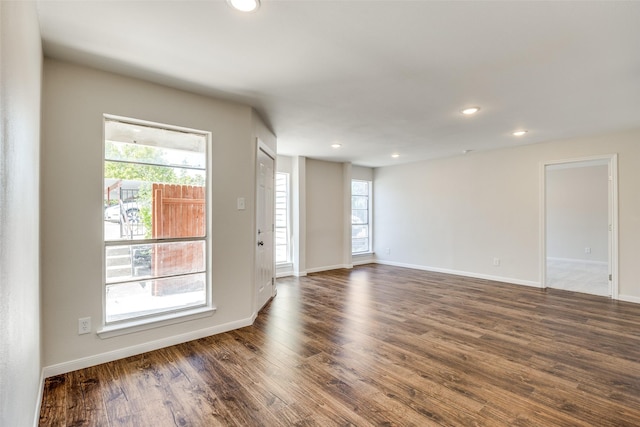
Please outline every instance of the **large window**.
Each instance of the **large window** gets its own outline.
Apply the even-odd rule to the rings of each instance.
[[[104,133],[104,282],[105,325],[111,325],[133,320],[152,319],[210,305],[210,283],[207,261],[209,257],[207,197],[207,174],[209,133],[158,125],[154,125],[105,116]]]
[[[352,254],[371,252],[371,182],[359,180],[352,180],[351,203],[352,243]]]
[[[289,218],[289,174],[279,172],[276,173],[275,194],[276,201],[275,204],[275,229],[276,263],[281,264],[291,262],[290,255]]]

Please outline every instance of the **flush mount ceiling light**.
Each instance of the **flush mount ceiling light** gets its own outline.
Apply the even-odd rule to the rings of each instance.
[[[338,143],[335,143],[331,145],[332,148],[337,149],[341,147],[342,145]]]
[[[390,156],[393,158],[398,158],[400,155],[397,153],[395,153]]]
[[[254,12],[259,8],[260,4],[260,0],[227,0],[228,4],[235,9],[244,12]]]
[[[527,130],[517,130],[512,133],[512,135],[517,136],[522,136],[526,134],[527,132]]]
[[[469,107],[462,110],[461,111],[462,114],[465,115],[472,115],[480,111],[480,107]]]

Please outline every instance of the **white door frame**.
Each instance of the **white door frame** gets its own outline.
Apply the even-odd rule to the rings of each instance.
[[[276,153],[266,144],[258,138],[256,138],[255,165],[254,169],[255,171],[254,181],[255,187],[255,199],[254,222],[254,283],[253,302],[254,312],[253,316],[255,317],[262,306],[259,307],[258,294],[260,286],[258,274],[258,258],[257,254],[259,237],[258,234],[258,187],[258,170],[259,154],[261,150],[268,156],[273,159],[273,170],[274,184],[273,188],[275,188],[276,158]],[[272,277],[271,299],[275,296],[276,292],[275,283],[276,272],[275,261],[275,232],[272,239],[274,243],[273,254],[274,264],[273,262]]]
[[[547,189],[546,176],[546,166],[573,163],[581,163],[606,160],[608,167],[609,180],[608,195],[608,206],[609,226],[608,241],[609,272],[611,279],[609,284],[612,299],[616,300],[619,298],[618,279],[618,171],[618,154],[605,155],[581,158],[575,158],[552,161],[540,162],[540,169],[540,268],[540,288],[546,288],[546,269],[547,265],[546,234],[546,193]]]

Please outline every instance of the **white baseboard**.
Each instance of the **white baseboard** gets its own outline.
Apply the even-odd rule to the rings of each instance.
[[[305,273],[313,273],[332,270],[339,269],[349,269],[353,268],[353,264],[339,264],[341,265],[336,265],[320,267],[307,269]]]
[[[276,274],[276,278],[279,278],[293,276],[295,275],[293,271],[285,271],[281,272],[277,272]]]
[[[233,330],[252,325],[256,315],[252,315],[251,317],[228,323],[165,338],[115,350],[70,361],[44,367],[43,370],[43,378],[47,378],[53,376],[113,361],[147,352],[182,343]]]
[[[427,271],[443,273],[468,277],[495,281],[532,287],[541,288],[540,282],[523,280],[519,279],[503,277],[463,271],[448,269],[418,265],[377,259],[375,262],[379,264],[395,266]]]
[[[547,260],[554,261],[569,263],[579,264],[602,265],[608,265],[608,262],[604,261],[600,261],[583,259],[563,258],[551,257],[547,257]]]
[[[640,304],[640,297],[635,296],[625,295],[619,294],[617,299],[621,301],[623,301],[633,303]]]
[[[279,277],[286,277],[293,276],[296,274],[292,271],[294,270],[279,270],[281,271],[276,270],[276,279]]]
[[[293,269],[293,264],[289,263],[285,263],[287,264],[280,264],[276,265],[276,278],[281,277],[285,277],[290,276],[294,274]]]
[[[354,257],[352,262],[353,266],[369,264],[377,262],[373,256],[368,256],[370,257],[364,257],[358,258]]]
[[[410,264],[381,260],[373,261],[379,264],[396,266],[420,270],[444,273],[474,278],[483,279],[501,282],[539,288],[543,288],[539,282],[533,281],[525,281],[525,280],[488,275],[455,270],[446,269]],[[618,294],[617,300],[633,303],[640,304],[640,297],[636,296]],[[592,263],[598,263],[596,260]]]
[[[302,277],[307,276],[307,272],[305,271],[295,271],[294,270],[293,275],[297,277]]]

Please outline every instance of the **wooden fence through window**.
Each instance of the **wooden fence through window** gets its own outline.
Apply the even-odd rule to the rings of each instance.
[[[152,187],[152,239],[202,237],[206,235],[205,199],[205,188],[198,186],[163,184],[154,183]],[[153,254],[152,263],[154,277],[167,276],[205,270],[205,245],[203,240],[194,242],[178,242],[170,244],[157,244]],[[194,281],[194,276],[187,276],[182,278],[178,277],[170,280],[155,280],[152,289],[153,295],[162,295],[186,292],[205,285],[199,280]]]

